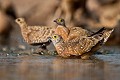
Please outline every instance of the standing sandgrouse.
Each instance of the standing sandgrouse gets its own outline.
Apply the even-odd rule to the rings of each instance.
[[[65,42],[64,40],[60,35],[56,34],[51,37],[50,38],[54,45],[59,55],[66,58],[71,56],[73,55],[77,56],[81,56],[82,59],[89,59],[90,57],[93,53],[93,51],[95,51],[99,49],[101,45],[105,43],[108,39],[113,30],[114,29],[104,29],[106,28],[99,30],[99,33],[97,33],[89,37],[85,36],[81,36],[69,41]]]
[[[88,36],[92,34],[93,33],[80,27],[66,27],[65,22],[65,20],[61,18],[59,18],[53,21],[56,22],[58,26],[57,27],[55,30],[55,34],[61,35],[64,41],[68,41],[73,39],[79,36]]]
[[[15,20],[16,22],[17,23],[18,23],[21,29],[21,32],[24,39],[28,44],[33,45],[40,45],[40,48],[45,49],[46,49],[46,46],[50,43],[48,39],[48,37],[52,35],[54,32],[54,27],[46,26],[28,26],[24,18],[19,18]]]

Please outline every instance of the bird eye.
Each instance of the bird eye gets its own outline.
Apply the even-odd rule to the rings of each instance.
[[[57,38],[56,34],[54,37],[53,35],[53,39],[57,39]]]
[[[57,36],[54,36],[55,39]]]
[[[62,19],[58,19],[58,22],[62,22]]]

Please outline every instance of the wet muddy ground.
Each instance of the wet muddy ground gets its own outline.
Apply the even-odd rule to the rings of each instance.
[[[9,52],[8,53],[3,51],[4,52],[0,52],[0,80],[119,80],[120,76],[120,48],[118,47],[104,47],[105,50],[102,50],[100,51],[105,53],[101,54],[97,54],[95,55],[96,59],[90,60],[72,59],[66,59],[59,57],[55,55],[45,55],[21,54]]]

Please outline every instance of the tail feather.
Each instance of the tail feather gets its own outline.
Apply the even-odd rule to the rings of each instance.
[[[93,37],[99,40],[100,40],[104,39],[103,44],[107,41],[114,29],[113,28],[111,29],[103,28],[101,29],[92,36]]]
[[[98,31],[89,36],[90,37],[100,33],[105,30],[105,27],[102,28]]]
[[[114,30],[115,29],[106,29],[104,33],[103,32],[104,43],[107,41],[111,34]]]

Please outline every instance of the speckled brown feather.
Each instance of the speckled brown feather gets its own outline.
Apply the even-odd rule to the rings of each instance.
[[[91,32],[84,29],[80,27],[68,27],[70,31],[69,35],[67,39],[70,40],[71,40],[79,36],[87,36],[91,35]]]
[[[59,38],[60,39],[59,42],[55,43],[53,38],[52,40],[53,44],[54,44],[57,51],[60,56],[64,57],[68,57],[72,55],[85,57],[86,56],[86,57],[92,55],[93,53],[91,55],[90,51],[95,51],[99,49],[100,48],[98,47],[102,45],[97,45],[98,44],[104,44],[108,39],[108,38],[112,32],[113,30],[114,29],[107,30],[109,29],[106,29],[102,31],[101,32],[90,37],[85,36],[81,36],[76,38],[69,41],[67,41],[65,42],[60,35],[57,35]],[[85,53],[86,55],[84,55]]]
[[[64,27],[60,25],[59,24],[55,30],[55,34],[61,35],[64,40],[66,41],[69,35],[70,30],[66,27]]]
[[[25,41],[29,44],[39,43],[43,43],[48,41],[48,37],[50,37],[54,32],[54,27],[46,26],[28,26],[24,19],[23,18],[19,18],[17,19],[16,20],[16,21],[19,25],[20,26],[22,35]]]
[[[68,42],[62,43],[58,45],[55,46],[57,51],[60,56],[65,57],[69,57],[70,55],[74,55],[78,56],[84,54],[86,52],[90,51],[93,46],[95,46],[95,44],[99,41],[94,38],[90,39],[92,38],[82,37],[77,40],[73,40]]]
[[[79,27],[67,27],[69,28],[62,26],[57,26],[56,31],[55,29],[55,34],[57,34],[61,35],[64,40],[67,41],[68,41],[80,36],[89,36],[91,33],[88,31]]]
[[[61,35],[64,41],[68,41],[71,40],[80,36],[88,36],[92,33],[91,32],[81,28],[82,27],[67,27],[66,28],[64,19],[59,18],[53,21],[56,22],[58,26],[57,27],[55,30],[55,34]],[[61,19],[63,22],[60,22]],[[63,23],[63,24],[62,25],[62,23]]]

